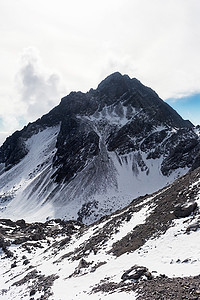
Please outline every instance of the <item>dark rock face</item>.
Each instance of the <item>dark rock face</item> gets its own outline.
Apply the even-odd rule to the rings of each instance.
[[[63,121],[61,126],[57,141],[56,148],[57,146],[57,152],[55,157],[54,166],[60,166],[54,174],[53,177],[55,176],[58,182],[64,179],[66,181],[70,180],[75,174],[83,169],[85,165],[86,161],[91,159],[99,153],[99,137],[96,132],[75,118],[70,118]]]
[[[183,130],[181,129],[167,141],[166,146],[169,152],[168,156],[164,159],[162,165],[161,170],[164,175],[168,175],[171,171],[176,169],[178,168],[182,168],[185,166],[192,168],[194,165],[194,163],[198,154],[200,145],[197,136],[190,130]],[[198,167],[198,165],[196,162],[196,166]]]
[[[6,168],[7,170],[11,168],[13,165],[18,163],[28,152],[28,151],[25,146],[24,141],[19,131],[16,131],[11,137],[7,138],[6,142],[3,145],[0,149],[0,163],[5,162]]]

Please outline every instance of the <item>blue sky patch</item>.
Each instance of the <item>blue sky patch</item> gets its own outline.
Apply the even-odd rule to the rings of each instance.
[[[200,93],[199,93],[189,96],[177,99],[173,98],[165,100],[168,104],[178,112],[183,118],[184,119],[188,119],[195,125],[200,125]]]

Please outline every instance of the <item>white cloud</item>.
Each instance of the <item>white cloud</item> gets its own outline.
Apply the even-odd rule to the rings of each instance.
[[[26,120],[32,121],[46,113],[57,104],[58,104],[61,91],[60,77],[55,73],[50,72],[45,69],[42,64],[40,58],[36,49],[32,48],[27,48],[29,49],[25,49],[21,58],[21,67],[16,77],[17,85],[21,102],[26,105]]]
[[[6,134],[9,135],[14,131],[20,129],[29,122],[33,121],[42,116],[59,103],[61,96],[65,94],[61,85],[61,80],[58,74],[52,72],[43,66],[42,61],[36,48],[28,48],[23,50],[23,53],[20,55],[19,66],[15,76],[15,81],[10,89],[1,90],[0,97],[1,102],[0,111],[0,142],[4,139]]]
[[[4,125],[14,129],[22,118],[28,121],[33,121],[59,102],[60,98],[72,90],[88,91],[91,87],[95,88],[104,77],[116,70],[138,79],[155,90],[163,98],[176,98],[195,93],[200,92],[200,69],[198,64],[200,52],[200,0],[194,0],[100,0],[95,1],[89,0],[58,0],[29,1],[25,0],[8,1],[0,1],[1,34],[0,47],[0,99],[1,103],[0,116],[4,118]],[[66,87],[64,93],[61,87],[60,72]],[[26,48],[21,57],[20,65],[18,65],[17,58],[24,48]],[[17,91],[13,83],[17,72]],[[10,115],[11,121],[6,121],[5,113]],[[33,48],[38,49],[39,53]]]

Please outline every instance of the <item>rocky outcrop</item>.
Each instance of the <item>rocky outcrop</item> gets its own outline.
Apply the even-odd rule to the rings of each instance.
[[[142,278],[143,276],[145,277],[149,280],[150,280],[152,279],[152,275],[146,267],[134,265],[133,267],[132,267],[123,274],[121,278],[123,280],[121,281],[132,280],[138,280]]]
[[[56,155],[54,158],[54,167],[58,167],[53,175],[53,179],[55,177],[57,182],[63,180],[68,181],[72,179],[74,175],[75,175],[83,169],[87,161],[90,160],[99,153],[99,137],[95,131],[86,124],[82,122],[76,118],[70,118],[70,117],[62,122],[56,145],[57,149]]]

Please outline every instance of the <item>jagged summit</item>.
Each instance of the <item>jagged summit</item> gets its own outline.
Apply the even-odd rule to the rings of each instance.
[[[157,95],[154,91],[149,88],[148,88],[141,84],[141,82],[135,78],[131,79],[127,74],[123,75],[118,72],[116,72],[108,76],[98,85],[97,90],[102,94],[106,94],[112,98],[116,97],[116,98],[121,96],[128,91],[135,90],[142,90],[142,88],[145,94],[145,90],[157,96]]]
[[[0,179],[1,196],[4,202],[2,210],[3,215],[19,212],[19,215],[25,214],[42,219],[49,217],[74,218],[84,222],[91,222],[116,209],[128,204],[135,197],[152,192],[164,186],[191,169],[199,166],[200,157],[199,130],[189,122],[183,119],[151,89],[145,86],[136,79],[116,72],[102,81],[96,89],[92,89],[86,93],[78,92],[73,92],[61,99],[60,104],[38,120],[28,125],[8,138],[0,149],[1,172]]]
[[[129,76],[127,75],[121,75],[121,73],[117,72],[115,72],[107,77],[98,85],[97,89],[102,95],[106,95],[111,98],[118,98],[128,91],[128,90],[133,88],[133,85]]]
[[[70,93],[67,97],[62,98],[61,103],[59,108],[67,114],[85,114],[90,115],[103,110],[105,106],[110,107],[113,105],[117,106],[122,105],[126,108],[130,109],[133,108],[144,111],[156,120],[162,123],[166,122],[166,124],[176,127],[194,127],[191,122],[183,120],[180,115],[161,99],[159,97],[151,88],[145,86],[138,80],[134,78],[132,79],[127,75],[123,75],[118,72],[115,72],[104,79],[98,86],[96,90],[92,89],[88,93],[74,92]]]

